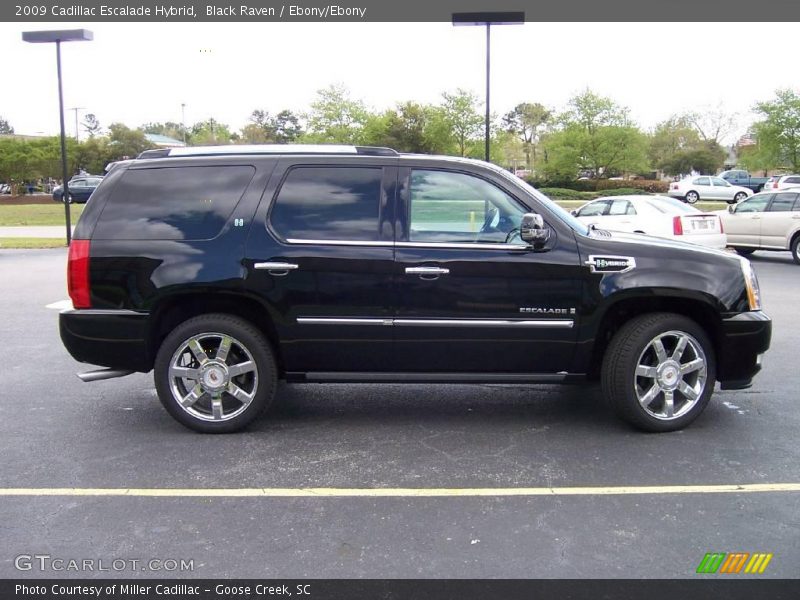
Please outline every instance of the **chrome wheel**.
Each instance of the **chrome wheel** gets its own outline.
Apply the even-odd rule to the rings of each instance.
[[[685,195],[685,199],[687,203],[692,204],[696,203],[699,199],[699,195],[698,193],[694,191],[690,191]]]
[[[693,336],[681,331],[672,330],[658,335],[646,345],[636,364],[634,387],[637,399],[645,412],[656,419],[668,421],[679,418],[691,410],[702,396],[707,382],[707,361],[706,356],[700,344]]]
[[[235,418],[246,410],[256,395],[258,388],[258,374],[255,361],[251,353],[244,344],[232,336],[220,333],[203,333],[191,337],[180,344],[170,360],[168,372],[171,394],[179,407],[193,417],[205,421],[222,422]]]

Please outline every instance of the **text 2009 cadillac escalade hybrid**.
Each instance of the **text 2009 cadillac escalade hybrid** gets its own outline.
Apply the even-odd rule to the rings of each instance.
[[[748,387],[770,342],[771,320],[762,312],[758,283],[747,259],[666,240],[589,229],[521,180],[490,164],[457,158],[400,154],[390,149],[346,146],[235,146],[146,151],[137,159],[116,164],[92,197],[78,224],[69,252],[68,283],[74,308],[60,314],[61,338],[74,359],[109,368],[82,375],[87,381],[153,369],[159,398],[175,420],[202,432],[230,432],[246,426],[272,402],[278,377],[290,382],[472,382],[518,384],[601,380],[604,397],[622,418],[645,431],[669,431],[685,427],[703,411],[718,380],[724,389]]]

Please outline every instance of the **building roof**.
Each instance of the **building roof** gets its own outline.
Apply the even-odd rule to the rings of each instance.
[[[149,133],[145,133],[145,138],[151,143],[157,146],[166,148],[173,147],[185,147],[186,144],[182,141],[164,135]]]

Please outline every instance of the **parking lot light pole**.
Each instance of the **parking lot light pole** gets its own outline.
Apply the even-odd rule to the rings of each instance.
[[[490,34],[492,25],[505,25],[524,24],[525,12],[461,12],[452,14],[452,25],[457,26],[486,26],[486,79],[485,102],[485,161],[490,162],[490,45]]]
[[[59,101],[60,133],[61,159],[62,165],[62,198],[65,209],[66,235],[67,246],[72,242],[71,221],[69,197],[65,126],[61,61],[61,42],[78,41],[91,41],[94,33],[85,29],[68,30],[32,31],[22,33],[23,41],[31,43],[56,43],[57,73]]]

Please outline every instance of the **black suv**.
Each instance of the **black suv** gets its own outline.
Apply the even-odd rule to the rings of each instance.
[[[670,431],[686,426],[703,411],[718,380],[724,389],[749,387],[770,341],[771,321],[762,311],[758,283],[748,261],[734,255],[635,234],[618,234],[587,227],[517,177],[491,164],[458,158],[399,154],[390,149],[341,146],[232,146],[147,151],[135,160],[118,163],[93,194],[79,222],[69,252],[68,280],[74,309],[60,313],[61,340],[75,359],[109,368],[81,375],[85,381],[154,370],[157,393],[168,412],[184,425],[202,432],[230,432],[247,425],[272,402],[278,378],[291,382],[557,383],[601,380],[605,398],[624,419],[647,431]]]

